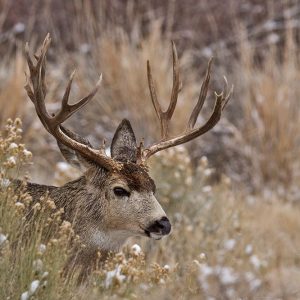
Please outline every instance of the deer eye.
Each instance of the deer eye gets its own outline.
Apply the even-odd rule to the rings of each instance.
[[[113,190],[115,195],[120,197],[124,196],[128,197],[130,196],[130,192],[129,192],[123,188],[119,187],[115,187]]]

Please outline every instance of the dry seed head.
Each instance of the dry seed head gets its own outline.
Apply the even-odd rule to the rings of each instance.
[[[50,247],[52,245],[56,245],[58,243],[58,239],[52,238],[49,242]]]
[[[19,212],[23,212],[25,208],[25,205],[24,204],[20,202],[16,202],[15,205],[15,206]]]
[[[29,160],[32,159],[32,153],[29,151],[25,149],[24,149],[22,153],[25,158],[25,159]]]
[[[5,167],[10,168],[14,168],[17,164],[16,158],[14,156],[10,156],[4,164]]]
[[[71,223],[67,221],[63,221],[61,225],[60,224],[59,233],[60,237],[67,238],[67,236],[75,234],[74,233],[74,229],[73,231],[72,225]]]
[[[14,125],[17,127],[21,127],[22,126],[22,122],[20,118],[16,118],[14,122]]]
[[[56,206],[54,201],[50,199],[49,198],[46,202],[46,206],[51,209],[53,210],[56,209]]]
[[[10,117],[8,120],[7,118],[6,125],[7,126],[12,126],[13,125],[13,121]]]
[[[32,208],[34,211],[35,212],[41,210],[41,205],[38,201],[38,203],[34,204]]]
[[[31,194],[30,196],[29,194],[25,192],[23,193],[19,196],[19,201],[21,202],[27,207],[31,204],[32,200]]]

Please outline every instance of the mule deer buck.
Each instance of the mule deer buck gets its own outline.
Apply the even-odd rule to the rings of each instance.
[[[86,246],[79,264],[89,264],[88,260],[99,250],[103,252],[119,250],[129,236],[142,236],[159,239],[171,232],[171,225],[164,211],[155,196],[155,183],[148,173],[147,160],[156,153],[165,149],[186,143],[198,137],[213,128],[219,120],[222,112],[230,97],[231,91],[227,93],[227,83],[224,91],[220,94],[216,94],[215,106],[209,119],[203,126],[194,128],[196,121],[206,98],[210,78],[211,60],[209,63],[205,78],[202,84],[198,101],[191,114],[185,132],[175,137],[169,137],[169,124],[174,112],[181,86],[177,53],[174,42],[172,43],[173,61],[173,85],[170,103],[167,110],[163,111],[156,94],[155,86],[149,62],[147,64],[148,82],[152,101],[155,111],[160,123],[162,140],[148,147],[144,147],[143,143],[137,143],[133,130],[129,121],[124,119],[117,128],[111,143],[111,157],[106,155],[103,147],[96,149],[84,138],[65,128],[62,123],[90,101],[96,93],[101,82],[101,76],[96,86],[88,95],[71,106],[68,101],[74,73],[71,76],[62,99],[61,108],[56,114],[51,115],[46,111],[45,100],[47,92],[45,80],[46,72],[46,54],[51,41],[48,34],[42,45],[39,55],[35,55],[36,63],[30,57],[28,43],[25,50],[29,71],[28,81],[25,87],[28,95],[35,107],[37,115],[45,128],[56,140],[63,156],[72,165],[83,170],[83,175],[79,178],[60,187],[50,186],[28,183],[27,189],[35,202],[47,192],[58,208],[65,208],[65,219],[73,223],[75,231],[82,239]]]

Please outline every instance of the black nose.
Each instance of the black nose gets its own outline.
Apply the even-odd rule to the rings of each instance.
[[[161,219],[156,221],[151,225],[147,228],[147,231],[151,233],[153,233],[165,235],[169,234],[171,230],[171,225],[168,218],[166,217],[162,217]]]

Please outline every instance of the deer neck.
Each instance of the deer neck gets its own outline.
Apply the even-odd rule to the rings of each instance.
[[[111,251],[115,252],[119,251],[129,237],[129,233],[124,230],[104,231],[100,229],[91,229],[89,233],[89,240],[91,247],[100,249],[103,251]]]
[[[63,219],[72,223],[76,232],[81,238],[84,243],[91,249],[99,249],[103,251],[119,251],[120,249],[129,237],[128,231],[122,230],[107,230],[101,227],[101,222],[102,216],[98,214],[96,216],[92,207],[86,208],[96,202],[86,183],[86,178],[83,176],[75,180],[67,183],[64,186],[60,187],[41,185],[33,183],[28,183],[27,190],[32,197],[34,203],[40,200],[41,197],[48,193],[50,198],[55,202],[57,209],[64,208],[64,212]],[[91,222],[93,220],[97,220],[98,226],[95,226],[95,223]],[[97,201],[101,201],[99,198]]]

